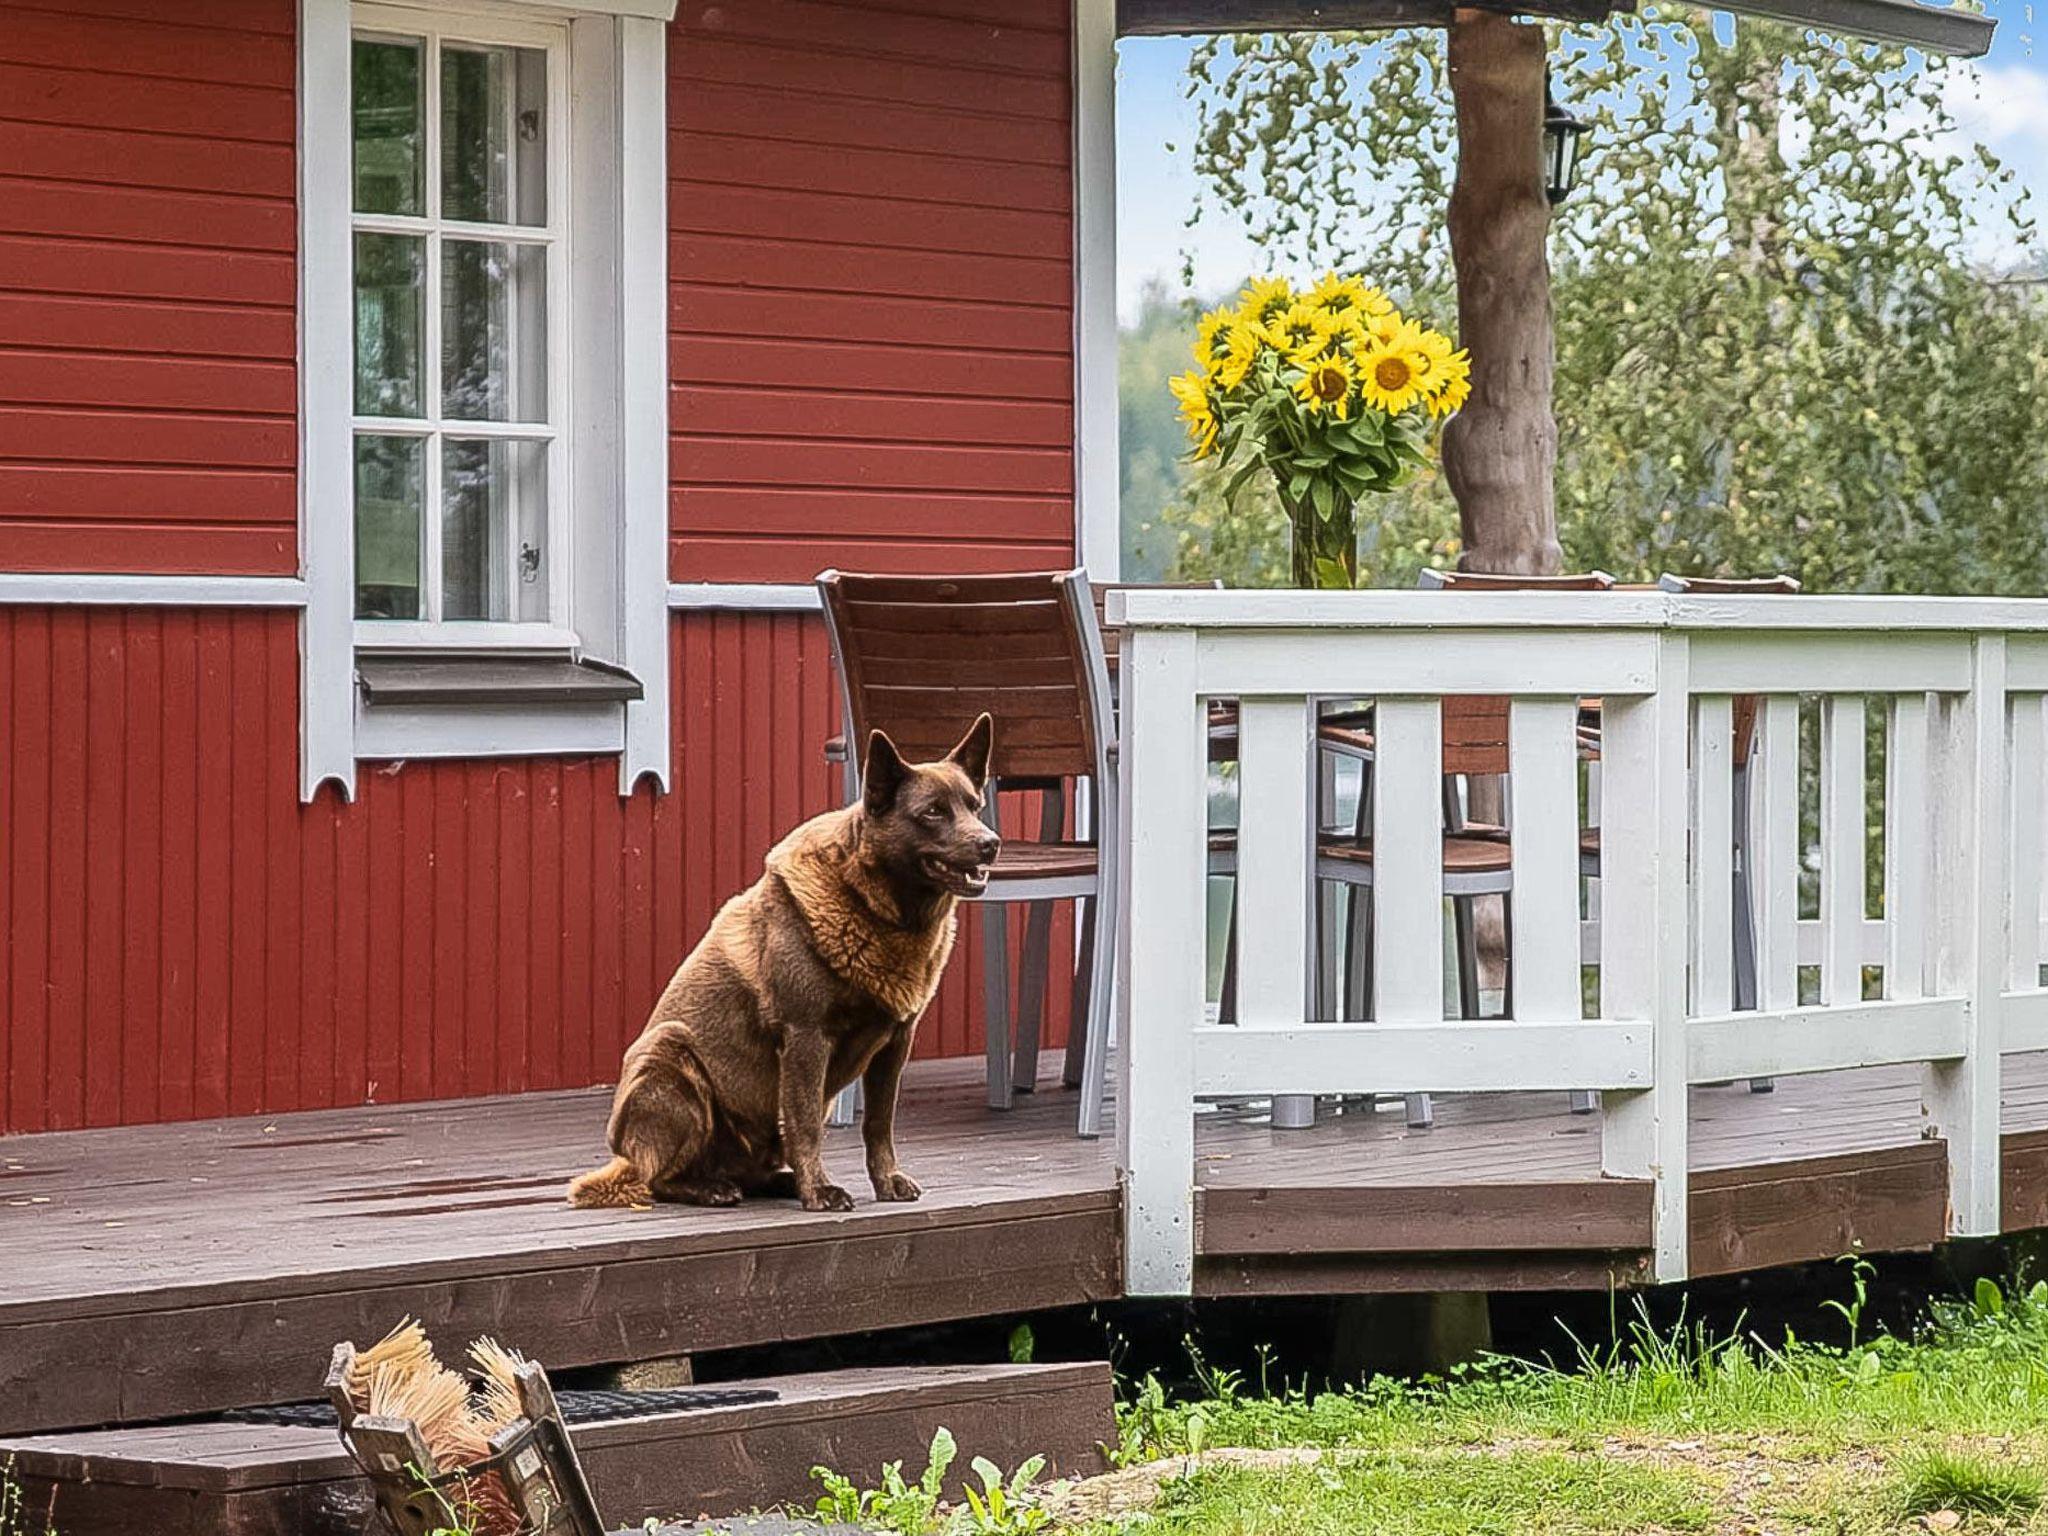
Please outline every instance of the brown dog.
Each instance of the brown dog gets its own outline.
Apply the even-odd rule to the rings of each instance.
[[[897,1165],[892,1133],[898,1088],[920,1014],[935,991],[954,942],[956,901],[983,891],[1000,839],[979,819],[992,742],[992,720],[984,713],[945,760],[906,766],[888,736],[876,731],[868,744],[861,802],[803,823],[768,854],[763,877],[724,906],[657,1002],[650,1023],[626,1053],[608,1129],[611,1162],[572,1181],[567,1198],[577,1206],[641,1205],[656,1199],[727,1206],[750,1194],[795,1195],[807,1210],[847,1210],[853,1198],[826,1178],[820,1152],[830,1098],[858,1075],[866,1090],[865,1140],[868,1170],[878,1201],[915,1201],[922,1191]]]

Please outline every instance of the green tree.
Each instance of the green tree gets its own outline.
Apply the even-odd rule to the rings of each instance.
[[[1724,575],[1789,570],[1815,589],[2048,592],[2048,314],[2038,285],[1985,271],[1969,254],[1978,241],[2037,256],[2023,189],[1986,150],[1958,149],[1943,94],[1954,65],[1745,19],[1731,33],[1704,12],[1661,4],[1597,27],[1559,29],[1554,50],[1559,94],[1592,123],[1581,180],[1551,236],[1557,322],[1558,524],[1568,563],[1642,580],[1663,570]],[[1277,267],[1360,270],[1425,317],[1455,313],[1443,221],[1455,146],[1438,32],[1245,37],[1200,45],[1188,70],[1198,121],[1193,157],[1210,207],[1240,220]],[[1257,494],[1228,509],[1198,472],[1157,519],[1178,534],[1174,575],[1268,576],[1273,509]],[[1404,585],[1418,563],[1455,560],[1457,516],[1440,481],[1388,498],[1363,562],[1375,580]],[[1165,390],[1166,366],[1140,380],[1135,359],[1125,387]]]

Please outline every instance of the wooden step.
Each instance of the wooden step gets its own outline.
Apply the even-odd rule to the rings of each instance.
[[[645,1520],[717,1516],[781,1504],[807,1507],[818,1492],[809,1469],[827,1464],[872,1487],[884,1462],[901,1459],[914,1475],[937,1428],[949,1428],[960,1446],[959,1473],[979,1454],[1008,1469],[1035,1453],[1046,1455],[1053,1475],[1080,1475],[1102,1468],[1101,1447],[1116,1439],[1108,1364],[934,1366],[856,1369],[718,1385],[773,1390],[775,1399],[577,1425],[571,1432],[601,1511],[612,1526],[637,1531]],[[29,1509],[41,1513],[54,1490],[57,1528],[97,1536],[359,1536],[372,1506],[334,1430],[211,1421],[44,1435],[0,1441],[0,1465],[13,1456]]]

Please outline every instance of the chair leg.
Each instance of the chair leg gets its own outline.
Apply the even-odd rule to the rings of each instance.
[[[1008,921],[1005,903],[982,902],[984,983],[986,1028],[987,1101],[990,1108],[1006,1110],[1012,1107],[1011,1044],[1008,975]]]
[[[1050,946],[1053,906],[1050,901],[1033,903],[1027,915],[1020,964],[1012,1075],[1013,1090],[1024,1093],[1035,1091],[1045,1012],[1050,989]],[[1064,831],[1064,789],[1057,787],[1042,791],[1039,839],[1046,842],[1062,841]]]
[[[1084,1060],[1091,995],[1090,991],[1095,935],[1095,900],[1084,896],[1076,901],[1076,920],[1079,933],[1069,1012],[1070,1016],[1066,1055],[1062,1073],[1062,1087],[1069,1089],[1079,1088],[1084,1079]]]
[[[1734,1003],[1738,1011],[1758,1007],[1757,949],[1751,880],[1750,817],[1748,768],[1746,764],[1734,773],[1734,807],[1735,877],[1733,881]],[[1749,1085],[1753,1094],[1774,1092],[1774,1078],[1751,1078]]]
[[[1118,907],[1116,860],[1119,854],[1108,842],[1119,830],[1113,806],[1106,806],[1107,813],[1099,823],[1106,835],[1099,844],[1104,848],[1100,885],[1090,905],[1088,1004],[1085,1021],[1077,1018],[1073,1026],[1083,1030],[1082,1085],[1077,1129],[1079,1136],[1092,1139],[1101,1136],[1106,1116],[1107,1070],[1115,986],[1114,962],[1116,946],[1114,940],[1121,917]]]
[[[1225,951],[1219,998],[1219,1023],[1237,1023],[1238,885],[1236,877],[1232,875],[1224,944]]]
[[[827,1116],[827,1124],[832,1127],[843,1128],[854,1124],[863,1103],[862,1086],[857,1078],[835,1096]]]
[[[1469,897],[1452,897],[1456,944],[1460,1017],[1470,1020],[1481,1018],[1480,982],[1474,899]]]

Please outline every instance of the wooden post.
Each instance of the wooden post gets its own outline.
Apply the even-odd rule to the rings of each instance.
[[[1494,12],[1458,9],[1449,28],[1448,59],[1460,148],[1449,208],[1449,237],[1457,276],[1460,341],[1473,358],[1472,396],[1444,432],[1443,459],[1447,480],[1460,508],[1466,570],[1549,575],[1561,567],[1554,506],[1553,325],[1547,255],[1549,221],[1542,137],[1546,52],[1542,28]]]

